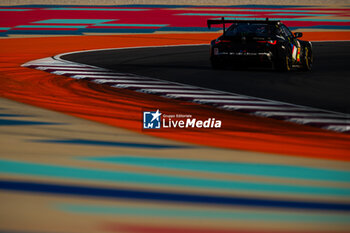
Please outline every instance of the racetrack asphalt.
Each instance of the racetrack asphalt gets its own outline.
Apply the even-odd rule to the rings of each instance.
[[[313,42],[314,60],[313,70],[310,72],[294,71],[286,73],[278,72],[271,69],[254,67],[238,69],[213,70],[209,64],[209,45],[186,46],[118,49],[104,50],[71,54],[63,56],[63,59],[110,69],[120,72],[131,73],[171,81],[251,96],[275,100],[346,113],[350,113],[350,42]]]

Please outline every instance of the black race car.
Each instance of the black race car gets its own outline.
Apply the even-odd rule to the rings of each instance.
[[[212,66],[215,70],[230,65],[253,65],[270,64],[277,69],[281,71],[289,71],[294,68],[297,68],[306,71],[311,71],[313,60],[312,46],[311,42],[296,39],[302,37],[302,33],[298,32],[292,33],[284,24],[277,20],[247,20],[227,20],[223,18],[219,19],[209,19],[207,22],[209,30],[213,24],[223,24],[223,34],[215,40],[211,41],[210,52],[210,58]],[[232,24],[226,31],[225,27],[226,23]]]

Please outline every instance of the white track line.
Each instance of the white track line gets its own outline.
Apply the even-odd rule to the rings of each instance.
[[[341,124],[348,125],[350,126],[350,120],[346,119],[331,119],[313,118],[291,118],[287,120],[290,121],[300,123],[306,124],[311,123],[329,123],[333,124],[337,123]]]
[[[350,126],[348,125],[331,125],[324,127],[325,129],[341,132],[345,132],[350,131]]]
[[[285,107],[266,106],[256,105],[225,105],[220,108],[227,109],[236,110],[241,109],[245,109],[249,110],[249,109],[254,111],[255,110],[262,110],[260,109],[269,110],[287,110],[285,109],[292,110],[302,110],[299,108]],[[304,111],[306,110],[302,109]],[[313,110],[308,110],[311,111]]]
[[[110,76],[106,75],[73,75],[70,77],[77,79],[85,79],[89,78],[96,79],[109,79],[113,78],[120,79],[132,79],[145,80],[145,78],[139,77],[127,76],[124,74],[119,73],[115,73],[115,74]]]
[[[346,118],[343,116],[339,116],[334,114],[320,113],[311,113],[293,112],[270,112],[258,111],[254,113],[257,115],[259,115],[267,117],[280,116],[298,117],[327,117],[342,118]]]
[[[231,95],[221,95],[215,94],[217,95],[212,95],[188,94],[167,94],[166,97],[175,98],[191,98],[195,99],[199,98],[204,99],[204,98],[209,99],[244,99],[253,99],[250,97],[241,96]]]
[[[143,85],[148,83],[151,84],[158,84],[162,82],[152,81],[134,80],[118,80],[117,78],[115,79],[95,79],[91,80],[92,82],[99,83],[122,83],[119,85],[140,85],[141,82],[142,84]],[[161,85],[164,86],[166,85]],[[129,83],[131,84],[128,84]]]
[[[163,89],[140,89],[141,92],[146,92],[163,93],[167,93],[171,92],[176,93],[216,93],[212,91],[200,90],[179,90]]]
[[[115,79],[100,79],[92,80],[93,82],[100,83],[109,83],[107,82],[116,83],[123,83],[128,84],[126,83],[135,84],[139,83],[146,84],[161,84],[164,82],[158,81],[148,81],[140,80],[142,81],[138,80],[118,80],[117,78]]]
[[[84,71],[89,70],[96,71],[96,69],[95,68],[87,67],[63,67],[47,66],[38,66],[40,67],[36,67],[36,69],[41,70],[58,70],[69,71],[86,70]],[[97,70],[106,71],[106,69],[105,69],[101,68]]]
[[[59,75],[70,74],[91,74],[89,75],[98,74],[96,75],[103,74],[109,74],[113,75],[114,74],[113,72],[109,72],[96,70],[77,71],[72,71],[66,70],[68,71],[54,71],[49,73],[51,73]]]
[[[255,104],[260,105],[258,104],[269,105],[281,105],[278,103],[262,101],[243,100],[215,100],[197,99],[192,100],[195,102],[204,103],[221,104],[235,103],[240,104]]]
[[[47,57],[49,58],[45,58],[32,61],[26,63],[21,66],[29,66],[33,65],[38,66],[63,66],[80,67],[94,67],[88,65],[82,64],[66,61],[62,61],[54,59],[51,57]]]
[[[182,86],[175,85],[171,85],[171,82],[170,84],[164,83],[164,85],[160,85],[142,84],[117,84],[112,86],[115,87],[121,87],[126,88],[124,87],[141,88],[150,88],[154,89],[158,88],[175,89],[193,89],[192,87]]]

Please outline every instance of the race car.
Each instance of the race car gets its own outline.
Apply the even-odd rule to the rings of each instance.
[[[211,64],[214,69],[224,68],[228,65],[238,66],[245,65],[265,65],[269,64],[276,69],[282,71],[289,71],[293,69],[299,69],[305,71],[310,71],[312,67],[313,59],[312,43],[308,41],[298,40],[303,34],[299,32],[292,33],[281,21],[277,20],[247,20],[235,20],[220,18],[222,19],[208,19],[207,23],[209,30],[213,24],[222,24],[223,28],[223,34],[215,40],[211,41],[210,48],[210,58]],[[224,24],[233,24],[226,30]]]

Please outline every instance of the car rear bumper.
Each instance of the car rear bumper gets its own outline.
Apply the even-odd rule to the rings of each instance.
[[[248,65],[250,64],[255,65],[260,65],[258,64],[264,65],[273,63],[273,56],[272,52],[217,52],[219,53],[214,53],[211,59],[215,59],[217,61],[228,64],[244,63]]]

